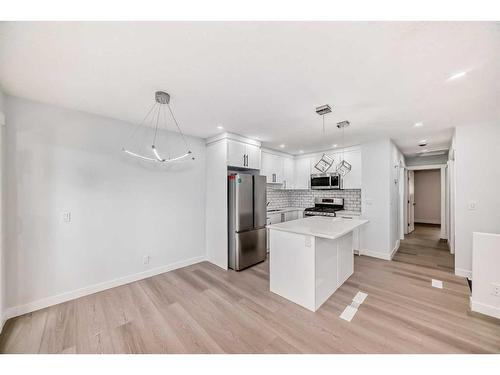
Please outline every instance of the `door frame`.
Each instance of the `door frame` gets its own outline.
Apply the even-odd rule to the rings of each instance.
[[[448,195],[447,182],[447,164],[436,164],[432,165],[428,165],[408,166],[406,168],[408,171],[413,170],[413,171],[420,170],[433,170],[440,169],[440,180],[441,197],[440,201],[441,209],[440,215],[441,227],[440,238],[448,240],[448,218],[449,204],[447,204]],[[409,201],[408,200],[408,179],[406,173],[405,184],[405,202]],[[405,226],[406,224],[405,230],[407,233],[408,213],[405,215],[406,221]]]

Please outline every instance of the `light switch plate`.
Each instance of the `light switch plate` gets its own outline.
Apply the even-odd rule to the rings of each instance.
[[[492,295],[497,296],[495,297],[500,297],[500,284],[492,283]]]
[[[68,223],[71,222],[71,212],[63,212],[62,217],[63,222],[64,222]]]
[[[468,209],[471,210],[475,210],[477,205],[476,201],[469,201],[468,205]]]

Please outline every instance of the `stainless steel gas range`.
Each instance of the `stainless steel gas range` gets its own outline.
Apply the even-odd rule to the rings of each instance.
[[[344,209],[344,198],[315,198],[315,206],[304,209],[304,217],[311,216],[325,216],[334,217],[336,216],[336,212]]]

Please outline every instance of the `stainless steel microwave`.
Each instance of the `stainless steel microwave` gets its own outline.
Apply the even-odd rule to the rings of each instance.
[[[318,190],[342,189],[342,181],[341,177],[339,173],[322,173],[320,174],[312,174],[310,182],[311,189]]]

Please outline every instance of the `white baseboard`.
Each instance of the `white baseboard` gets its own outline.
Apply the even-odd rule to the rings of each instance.
[[[0,334],[2,333],[3,329],[4,326],[7,319],[3,316],[0,316]]]
[[[108,281],[67,292],[35,301],[22,305],[11,307],[6,310],[3,318],[6,320],[18,316],[61,303],[112,288],[150,277],[180,268],[201,262],[206,260],[206,256],[199,256],[159,267]]]
[[[439,219],[416,219],[415,217],[414,222],[414,223],[431,224],[435,224],[440,225],[441,223]]]
[[[458,276],[465,277],[469,279],[472,279],[472,271],[458,268],[455,268],[455,275]]]
[[[390,255],[390,260],[392,260],[392,258],[393,258],[395,254],[398,250],[400,246],[400,241],[399,238],[396,242],[395,246],[392,251]]]
[[[495,306],[485,304],[475,301],[471,298],[470,303],[471,301],[471,310],[486,315],[494,317],[500,319],[500,308]]]
[[[360,250],[358,251],[359,255],[368,256],[380,259],[387,260],[391,260],[391,254],[387,253],[379,252],[368,250]]]

